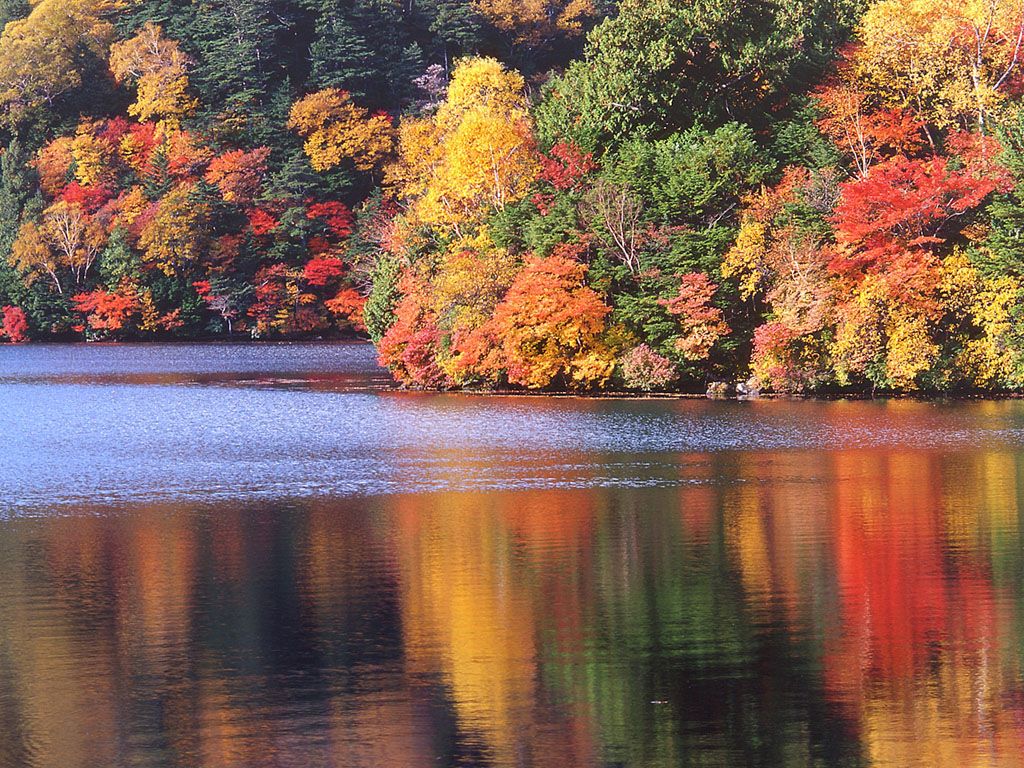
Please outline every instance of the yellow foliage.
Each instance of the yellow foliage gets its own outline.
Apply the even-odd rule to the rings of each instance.
[[[1024,10],[1018,0],[882,0],[868,7],[859,27],[859,37],[863,44],[855,59],[855,72],[886,105],[909,110],[940,127],[954,126],[960,117],[969,116],[983,129],[1004,100],[1009,73],[1017,66],[1020,53],[1018,32],[1024,20]]]
[[[525,96],[525,79],[517,72],[507,70],[496,58],[472,57],[457,62],[446,98],[437,111],[437,124],[445,130],[453,130],[468,111],[479,110],[511,120],[517,120],[525,115],[529,106]]]
[[[171,190],[159,203],[156,213],[141,232],[139,246],[143,249],[145,261],[156,266],[168,276],[175,275],[180,267],[198,260],[203,253],[205,241],[204,232],[210,211],[208,205],[194,199],[194,185],[181,184]]]
[[[114,35],[114,28],[107,19],[121,4],[116,0],[38,0],[27,17],[8,23],[0,36],[0,107],[4,108],[10,121],[19,122],[29,110],[51,102],[60,95],[81,85],[80,60],[82,47],[102,57]]]
[[[762,222],[748,218],[742,222],[734,244],[727,253],[722,263],[721,272],[723,278],[737,277],[741,296],[746,299],[750,298],[758,289],[765,277],[764,263],[767,250],[767,226]]]
[[[190,61],[181,50],[177,42],[164,38],[158,25],[146,23],[134,38],[111,45],[109,64],[117,83],[131,82],[136,85],[137,93],[136,100],[129,108],[129,112],[141,121],[157,118],[172,127],[177,127],[182,119],[192,114],[198,106],[198,101],[188,95],[188,70]]]
[[[394,132],[389,118],[382,114],[371,116],[367,110],[355,104],[348,93],[335,88],[329,88],[303,97],[292,106],[288,126],[305,139],[304,149],[313,167],[320,172],[339,166],[343,159],[350,159],[359,170],[369,171],[378,167],[393,150]]]
[[[109,172],[111,158],[108,144],[98,138],[89,124],[83,124],[78,130],[71,144],[72,155],[75,163],[75,177],[82,185],[91,186],[102,182]]]
[[[477,242],[460,242],[455,244],[442,257],[436,267],[430,290],[430,306],[437,318],[438,327],[449,332],[453,339],[458,340],[467,336],[487,322],[516,277],[520,261],[503,249],[497,248],[484,236]],[[454,381],[462,383],[466,373],[460,364],[458,349],[453,349],[451,353],[439,356],[438,365]]]
[[[111,228],[119,226],[128,231],[142,214],[152,205],[141,186],[134,186],[118,198],[115,215],[111,223]]]
[[[932,366],[940,347],[932,341],[926,319],[920,315],[905,311],[895,311],[890,318],[888,326],[888,341],[885,361],[887,378],[893,388],[903,390],[912,390],[917,388],[917,376]]]
[[[160,323],[161,317],[153,299],[152,292],[147,288],[138,293],[138,299],[140,315],[139,328],[141,331],[150,333],[159,331],[163,328]]]
[[[399,158],[387,169],[386,182],[408,205],[408,221],[415,226],[429,226],[453,232],[459,237],[470,233],[464,227],[480,223],[487,215],[523,198],[538,175],[540,165],[534,142],[522,77],[518,73],[506,71],[495,59],[471,58],[462,60],[456,67],[446,100],[434,116],[403,121],[399,133]]]
[[[944,260],[940,289],[948,313],[953,319],[953,325],[944,332],[951,339],[955,339],[960,350],[954,362],[953,369],[964,376],[968,384],[979,387],[1004,386],[1017,386],[1021,383],[1015,380],[1013,347],[1009,342],[1013,329],[1013,310],[1020,298],[1020,288],[1010,277],[984,278],[964,255],[957,253]],[[964,320],[971,325],[968,333],[963,332]]]
[[[29,285],[41,276],[49,276],[59,293],[63,291],[57,271],[59,266],[56,256],[49,246],[41,228],[34,221],[27,221],[20,227],[19,234],[13,244],[9,262],[24,277]]]
[[[23,224],[12,248],[11,264],[31,281],[44,274],[50,277],[58,293],[63,293],[63,276],[69,272],[75,286],[82,285],[106,241],[106,232],[97,219],[84,212],[78,205],[60,201],[50,206],[44,211],[38,224],[30,221]]]
[[[839,383],[848,383],[852,374],[864,376],[877,383],[896,390],[913,390],[917,388],[919,375],[933,367],[941,347],[933,340],[933,325],[928,314],[895,296],[883,276],[869,275],[858,286],[852,299],[840,314],[835,337],[830,349]]]
[[[576,36],[582,33],[584,22],[596,14],[592,0],[475,0],[474,4],[480,13],[499,29],[512,34],[518,43],[537,45],[560,35]]]

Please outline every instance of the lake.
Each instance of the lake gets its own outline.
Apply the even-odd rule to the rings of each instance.
[[[1024,402],[733,402],[480,396],[394,392],[366,344],[43,345],[0,348],[0,766],[72,768],[101,766],[308,767],[873,766],[1022,765],[1024,756]]]

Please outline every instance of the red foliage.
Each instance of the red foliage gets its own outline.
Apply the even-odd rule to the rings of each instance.
[[[64,187],[58,198],[70,204],[75,204],[79,206],[89,214],[94,214],[112,198],[113,194],[111,190],[104,185],[84,186],[75,180]]]
[[[248,310],[248,314],[253,318],[269,320],[282,308],[287,300],[287,294],[286,281],[288,277],[287,268],[284,264],[279,263],[268,266],[261,267],[254,276],[254,284],[255,300]]]
[[[404,384],[415,384],[430,388],[443,388],[451,385],[448,377],[436,362],[436,355],[440,347],[441,333],[435,323],[429,323],[414,329],[404,323],[396,322],[386,333],[379,346],[380,359]]]
[[[436,357],[441,345],[442,336],[433,314],[425,305],[425,286],[407,274],[401,281],[399,287],[403,297],[395,309],[395,321],[378,344],[379,361],[403,384],[435,388],[443,388],[451,385],[450,379],[437,363]]]
[[[850,251],[832,262],[832,269],[841,274],[864,269],[877,271],[908,252],[925,250],[944,242],[954,219],[979,206],[989,194],[1000,188],[1003,182],[996,175],[951,169],[947,158],[913,159],[897,156],[872,168],[869,174],[841,185],[842,198],[832,218],[838,242]]]
[[[593,153],[583,153],[574,143],[562,141],[554,145],[546,156],[541,157],[541,169],[540,178],[549,183],[556,189],[564,191],[574,188],[588,175],[598,168],[598,164],[593,160]]]
[[[342,203],[334,201],[312,203],[308,205],[306,215],[309,220],[321,220],[335,237],[342,238],[349,236],[353,231],[354,218],[349,208]]]
[[[312,256],[320,256],[331,252],[333,248],[331,244],[327,238],[320,236],[312,236],[307,243],[307,249]]]
[[[251,230],[256,236],[263,236],[269,234],[279,226],[279,223],[273,215],[262,209],[256,208],[248,211],[248,218]]]
[[[536,193],[531,198],[531,200],[537,208],[540,213],[545,216],[549,214],[556,197],[552,194]]]
[[[894,109],[865,110],[867,97],[856,85],[844,81],[841,74],[813,93],[818,107],[824,114],[818,122],[820,128],[838,147],[852,158],[859,175],[865,175],[874,163],[894,154],[914,155],[925,146],[924,124],[909,113]]]
[[[186,131],[172,132],[167,138],[165,145],[166,149],[167,171],[173,176],[181,180],[192,179],[200,175],[204,166],[210,161],[212,152],[206,147],[196,135]]]
[[[72,297],[77,312],[87,315],[86,319],[89,327],[95,330],[108,331],[117,331],[123,329],[130,317],[137,311],[139,306],[137,297],[132,294],[125,294],[98,289],[91,292],[78,294]]]
[[[134,131],[137,125],[131,122],[123,116],[118,116],[103,123],[101,128],[97,132],[97,137],[116,147],[124,136]]]
[[[19,307],[13,306],[4,306],[2,309],[2,328],[0,328],[0,335],[7,338],[12,343],[21,343],[27,341],[28,323],[25,312]]]
[[[344,272],[344,263],[339,259],[327,257],[316,257],[307,262],[303,269],[303,275],[309,286],[321,287],[338,279]]]
[[[671,361],[656,352],[646,344],[641,344],[629,350],[620,360],[620,365],[623,380],[627,387],[648,391],[653,391],[661,389],[667,386],[677,377],[677,373]]]
[[[136,123],[131,125],[128,134],[122,138],[122,149],[126,144],[131,147],[129,163],[139,172],[148,175],[154,172],[151,163],[158,142],[155,123]]]

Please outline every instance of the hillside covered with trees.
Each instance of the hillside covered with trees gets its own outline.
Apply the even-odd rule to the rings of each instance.
[[[708,380],[756,377],[774,391],[1002,391],[1024,389],[1024,8],[1019,0],[520,0],[0,0],[0,330],[7,340],[369,336],[396,379],[411,386],[650,391],[702,389]]]

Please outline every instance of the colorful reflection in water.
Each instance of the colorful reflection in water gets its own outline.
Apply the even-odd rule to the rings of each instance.
[[[394,438],[382,462],[429,468],[430,484],[413,477],[406,492],[350,495],[312,485],[305,496],[245,495],[222,501],[102,499],[85,484],[82,457],[70,457],[75,474],[47,466],[58,505],[26,512],[7,488],[0,507],[13,510],[0,524],[0,765],[30,768],[114,766],[368,766],[978,766],[1024,765],[1024,449],[1013,444],[1022,404],[759,403],[742,412],[704,403],[529,400],[496,406],[485,398],[400,398],[379,392],[370,413],[401,409],[420,443]],[[674,446],[670,432],[654,440],[659,424],[704,423],[750,430],[748,445],[710,451]],[[751,447],[783,426],[799,435],[922,434],[929,441],[854,440],[788,449]],[[134,402],[186,404],[208,390],[137,383]],[[569,431],[513,451],[481,448],[480,434],[492,427],[498,449],[540,425]],[[210,470],[201,451],[180,457],[176,477]],[[625,424],[637,431],[619,451],[603,431]],[[45,455],[49,439],[38,431],[12,439]],[[101,399],[87,382],[75,386],[84,403]],[[217,444],[214,427],[196,438],[206,452]],[[9,454],[0,458],[15,477],[25,464]],[[99,458],[92,478],[118,479]],[[143,406],[133,423],[156,423]],[[467,476],[515,481],[466,484]],[[39,401],[60,410],[59,393]]]
[[[909,451],[737,453],[691,459],[690,471],[708,480],[671,489],[599,489],[427,494],[208,509],[168,506],[122,509],[117,514],[10,520],[0,530],[0,763],[13,766],[173,765],[499,766],[842,765],[1015,765],[1024,753],[1021,456],[1005,452],[947,454]]]

